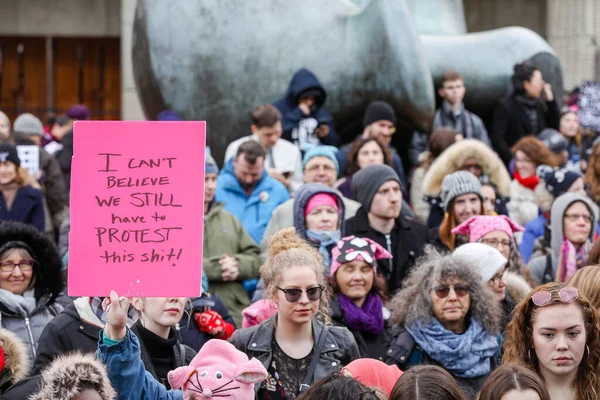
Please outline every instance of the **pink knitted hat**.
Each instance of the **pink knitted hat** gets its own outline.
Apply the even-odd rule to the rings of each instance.
[[[490,232],[495,231],[501,231],[507,233],[512,240],[514,237],[514,232],[520,232],[524,231],[524,227],[513,221],[508,217],[504,215],[492,216],[482,216],[480,215],[472,217],[466,221],[454,228],[451,232],[455,234],[468,235],[470,243],[477,242],[484,236]]]
[[[336,197],[334,195],[326,193],[319,193],[310,198],[306,205],[304,212],[305,217],[315,208],[323,205],[327,205],[333,207],[337,212],[338,208],[338,205]]]
[[[379,244],[368,238],[358,238],[354,236],[349,236],[343,238],[337,242],[336,246],[332,250],[332,262],[330,274],[333,277],[339,267],[344,264],[356,260],[364,261],[372,266],[376,273],[376,260],[383,259],[391,259],[392,255]]]

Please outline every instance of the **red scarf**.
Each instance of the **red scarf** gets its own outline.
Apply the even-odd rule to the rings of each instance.
[[[518,171],[514,171],[514,178],[523,186],[533,191],[537,186],[540,180],[540,178],[536,175],[534,175],[528,178],[523,178],[519,175]]]

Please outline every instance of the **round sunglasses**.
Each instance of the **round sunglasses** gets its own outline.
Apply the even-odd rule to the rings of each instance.
[[[532,301],[536,306],[541,307],[548,305],[552,299],[552,293],[558,292],[558,297],[561,302],[566,303],[570,303],[578,299],[578,289],[573,287],[566,287],[550,291],[538,291],[532,295]]]
[[[449,296],[450,290],[452,287],[457,297],[462,297],[466,296],[469,292],[469,286],[462,284],[458,284],[454,285],[440,285],[432,289],[438,298],[445,298]]]
[[[284,289],[277,287],[278,290],[284,292],[286,300],[291,303],[294,303],[299,301],[301,297],[303,292],[306,292],[309,301],[316,301],[320,300],[324,287],[320,286],[315,286],[317,287],[312,287],[305,290],[296,288]]]

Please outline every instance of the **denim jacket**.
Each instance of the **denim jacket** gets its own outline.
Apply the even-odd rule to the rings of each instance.
[[[99,360],[107,366],[109,379],[113,387],[117,393],[117,400],[183,400],[183,392],[180,390],[167,390],[165,386],[159,383],[145,368],[141,358],[140,344],[138,338],[128,328],[125,338],[119,342],[111,346],[104,344],[102,338],[105,330],[100,331],[100,338],[97,354]]]

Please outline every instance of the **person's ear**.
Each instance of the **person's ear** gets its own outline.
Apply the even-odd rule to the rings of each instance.
[[[445,98],[445,91],[443,87],[440,87],[438,90],[438,94],[441,98]]]
[[[144,303],[142,298],[138,297],[132,297],[131,301],[131,305],[139,312],[142,312],[144,309]]]
[[[254,134],[258,131],[258,130],[257,126],[253,124],[252,124],[250,128],[253,135]]]

